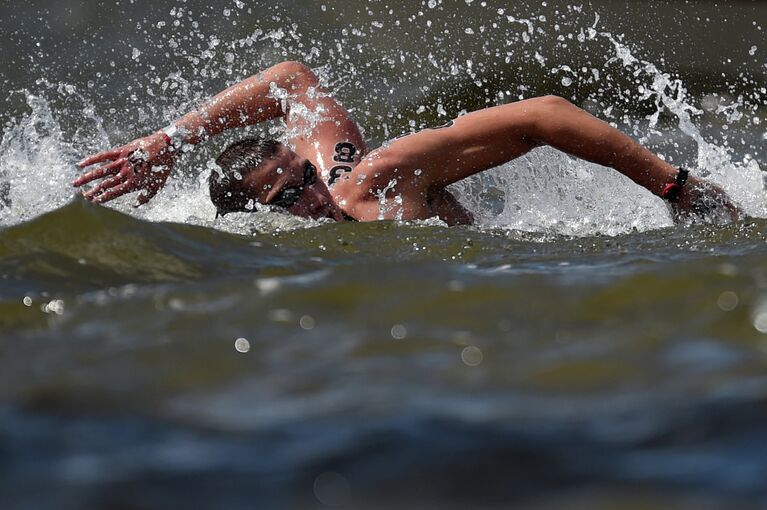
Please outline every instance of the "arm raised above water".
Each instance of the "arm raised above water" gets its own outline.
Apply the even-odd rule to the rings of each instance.
[[[398,179],[397,191],[409,193],[416,201],[469,176],[500,165],[525,154],[533,148],[546,145],[585,160],[615,169],[658,196],[662,196],[664,188],[676,179],[677,169],[622,132],[563,99],[555,96],[547,96],[477,111],[458,118],[451,125],[436,129],[428,129],[396,140],[373,154],[359,166],[363,169],[368,164],[380,180]],[[674,213],[700,213],[706,207],[723,213],[731,219],[736,219],[742,214],[720,188],[691,176],[674,205]],[[418,178],[410,178],[414,169],[420,169]]]
[[[76,187],[100,179],[104,179],[83,196],[95,202],[105,202],[136,190],[145,190],[138,198],[138,203],[145,203],[161,189],[171,172],[175,158],[183,144],[194,144],[232,128],[247,126],[284,116],[289,132],[301,134],[290,139],[297,153],[310,157],[319,149],[312,141],[319,141],[319,146],[335,144],[338,139],[348,139],[364,147],[357,127],[344,108],[320,88],[316,75],[306,65],[291,61],[278,64],[238,83],[217,94],[197,110],[187,114],[171,125],[178,133],[171,138],[164,130],[133,141],[123,146],[88,157],[79,163],[81,169],[101,162],[105,164],[86,173],[72,183]],[[302,115],[289,115],[290,109],[299,103],[309,111],[322,112],[323,121],[312,123]],[[277,89],[288,92],[282,100],[274,96]]]

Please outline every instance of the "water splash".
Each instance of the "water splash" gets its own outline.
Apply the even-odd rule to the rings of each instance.
[[[77,152],[73,144],[68,141],[60,125],[55,119],[49,104],[44,98],[24,91],[26,103],[31,111],[19,120],[17,124],[4,132],[0,146],[0,225],[10,225],[25,221],[66,204],[74,194],[70,182],[75,176],[74,165],[77,159]]]
[[[458,194],[478,215],[483,225],[494,227],[508,227],[532,231],[545,231],[576,235],[603,234],[614,235],[630,231],[642,231],[672,225],[669,211],[663,202],[611,170],[573,159],[549,149],[536,151],[489,173],[476,177],[455,187]],[[671,114],[677,121],[680,131],[697,144],[697,158],[693,165],[699,175],[722,186],[749,216],[767,217],[767,196],[763,173],[756,160],[748,154],[740,162],[734,161],[728,149],[705,140],[693,119],[704,112],[694,106],[681,79],[673,79],[650,62],[635,57],[628,46],[609,33],[595,31],[598,20],[579,41],[594,40],[600,37],[609,41],[614,49],[614,56],[607,59],[607,63],[618,62],[637,79],[636,99],[641,101],[652,100],[657,110],[647,118],[651,131],[657,128],[661,114]],[[729,108],[718,108],[717,113],[726,115],[726,126],[740,120],[737,109],[742,103],[737,101]],[[573,72],[569,66],[562,65],[552,69],[552,73]],[[648,138],[641,135],[640,140],[645,144]],[[494,194],[496,198],[495,205],[489,196]],[[538,61],[545,66],[545,58]],[[569,86],[572,78],[566,77]]]
[[[395,179],[391,179],[385,187],[375,192],[378,202],[379,212],[377,217],[379,221],[386,219],[389,213],[396,210],[395,215],[395,219],[402,221],[403,209],[402,205],[403,201],[401,195],[388,192],[394,192],[398,181]],[[387,194],[392,194],[392,198],[387,200]]]
[[[259,26],[242,37],[229,37],[202,23],[206,15],[190,6],[176,6],[165,16],[140,21],[136,26],[145,43],[126,46],[125,67],[146,65],[147,74],[138,76],[122,99],[123,111],[113,107],[102,84],[109,76],[98,72],[82,96],[66,90],[71,86],[39,82],[35,93],[24,92],[30,111],[5,127],[0,148],[0,224],[14,224],[61,206],[73,196],[69,182],[76,172],[73,163],[83,154],[121,143],[175,119],[211,94],[213,83],[231,84],[285,58],[306,61],[375,141],[434,124],[434,119],[448,118],[470,109],[530,97],[535,65],[568,93],[591,87],[592,92],[577,103],[648,143],[671,140],[676,149],[690,141],[696,145],[696,156],[683,163],[725,188],[752,216],[767,216],[760,149],[765,133],[742,125],[764,102],[764,92],[719,103],[710,111],[688,94],[683,81],[663,71],[663,65],[638,57],[621,36],[598,30],[600,15],[582,7],[570,6],[557,17],[533,12],[523,18],[482,4],[467,3],[477,16],[438,26],[443,3],[434,2],[415,9],[385,10],[369,7],[370,24],[360,23],[329,35],[312,26],[301,25],[275,13],[279,27]],[[480,218],[480,226],[582,235],[598,233],[616,234],[671,225],[665,204],[612,170],[575,160],[552,150],[538,150],[509,164],[455,186],[456,192]],[[241,131],[220,136],[220,141],[200,147],[179,161],[175,178],[149,205],[134,210],[131,197],[118,201],[112,207],[149,221],[173,221],[249,231],[235,220],[214,221],[215,211],[207,196],[207,169],[222,145],[242,135]],[[736,151],[724,141],[701,135],[700,118],[709,113],[716,116],[725,132],[755,135],[755,141]],[[426,48],[379,47],[375,37],[404,30],[417,33]],[[284,215],[262,212],[247,216],[262,229],[316,225],[299,220],[285,221]],[[498,70],[502,77],[518,62],[530,62],[514,80],[499,84],[492,81]],[[226,8],[224,17],[235,25],[249,7],[240,2]],[[649,116],[621,113],[626,104],[653,105]],[[470,29],[482,51],[467,52],[462,43]],[[246,130],[268,129],[270,135],[286,139],[290,136],[280,124]],[[321,112],[298,112],[310,128],[321,120]],[[176,70],[150,62],[169,59],[180,65]],[[578,54],[598,54],[598,58],[581,66]],[[76,97],[78,101],[62,102],[61,97]],[[104,130],[103,123],[118,122]]]
[[[639,87],[642,101],[653,97],[657,110],[650,118],[650,129],[657,126],[659,117],[665,109],[677,119],[679,129],[697,143],[697,159],[695,163],[699,175],[722,186],[736,202],[740,204],[750,216],[767,217],[767,192],[764,185],[762,172],[757,162],[749,156],[743,158],[740,162],[734,161],[727,149],[705,140],[700,131],[693,121],[693,116],[699,116],[704,112],[694,106],[681,79],[673,79],[666,73],[659,70],[653,63],[635,58],[626,46],[607,33],[600,34],[614,45],[616,54],[626,68],[644,74],[647,80],[651,82],[649,87]],[[728,108],[720,106],[715,113],[725,115],[726,126],[740,121],[742,117],[736,110],[744,104],[736,102]]]
[[[634,231],[645,231],[672,225],[671,217],[665,203],[647,191],[637,186],[624,176],[612,170],[569,157],[553,149],[545,148],[536,150],[510,163],[455,185],[454,189],[458,197],[474,212],[480,226],[486,228],[504,228],[553,234],[580,235],[604,234],[613,235]]]

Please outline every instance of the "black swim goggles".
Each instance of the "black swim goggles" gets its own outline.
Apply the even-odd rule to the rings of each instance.
[[[267,205],[271,205],[281,207],[286,209],[294,205],[299,199],[303,193],[306,187],[316,183],[317,173],[316,168],[311,162],[307,162],[304,172],[302,184],[298,186],[286,186],[281,189]]]
[[[275,206],[287,209],[295,204],[300,198],[306,187],[315,183],[317,179],[317,169],[311,162],[307,162],[304,171],[302,184],[297,186],[286,186],[281,189],[267,205]],[[225,211],[217,210],[216,215],[216,219],[225,216],[229,211]]]

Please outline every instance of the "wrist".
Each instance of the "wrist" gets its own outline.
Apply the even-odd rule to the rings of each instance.
[[[162,130],[161,130],[156,133],[157,134],[161,136],[165,142],[167,146],[171,146],[172,145],[172,141],[171,137]]]
[[[663,185],[660,196],[665,200],[672,203],[678,202],[685,186],[687,184],[689,177],[689,171],[684,168],[680,167],[672,180],[670,180]]]
[[[169,147],[172,147],[176,151],[180,151],[185,144],[184,132],[185,131],[177,127],[175,123],[171,123],[171,124],[161,129],[159,132]]]

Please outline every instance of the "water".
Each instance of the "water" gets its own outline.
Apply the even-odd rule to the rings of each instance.
[[[107,12],[69,6],[57,17],[39,7],[2,16],[16,54],[28,67],[1,67],[0,79],[9,86],[0,152],[0,502],[2,508],[509,508],[763,508],[767,503],[767,300],[765,168],[764,9],[757,6],[728,7],[727,21],[706,21],[710,7],[644,7],[657,22],[641,33],[620,4],[503,6],[484,1],[363,6],[341,1],[283,7],[242,2],[213,6],[190,1],[169,6],[115,5]],[[286,57],[308,61],[358,119],[372,146],[400,133],[440,123],[464,111],[554,91],[621,127],[672,161],[723,185],[752,217],[733,225],[673,225],[665,204],[614,172],[543,149],[454,188],[480,221],[476,227],[448,228],[438,222],[341,224],[307,221],[267,211],[216,218],[206,192],[207,168],[224,145],[244,132],[226,135],[184,156],[176,176],[153,202],[135,210],[129,197],[108,208],[85,203],[68,187],[80,156],[155,129],[223,86]],[[665,52],[659,31],[698,40],[701,55],[726,54],[712,64],[683,46]],[[706,46],[705,31],[729,31],[719,44]],[[87,50],[81,59],[62,49],[64,43]],[[265,129],[283,137],[279,123]]]

